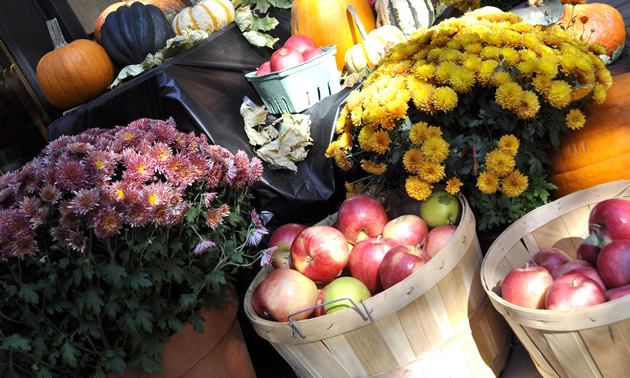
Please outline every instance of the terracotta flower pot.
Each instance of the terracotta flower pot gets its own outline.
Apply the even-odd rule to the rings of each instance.
[[[150,377],[154,378],[163,377],[207,378],[211,376],[220,377],[242,378],[255,377],[255,372],[236,316],[238,307],[238,297],[233,289],[229,292],[229,298],[221,310],[214,308],[201,310],[201,314],[205,318],[203,335],[194,331],[191,324],[186,324],[183,331],[172,336],[170,340],[164,347],[164,357],[162,361],[163,372],[149,374],[126,369],[123,377],[130,378]],[[110,373],[107,378],[114,378],[118,375]]]

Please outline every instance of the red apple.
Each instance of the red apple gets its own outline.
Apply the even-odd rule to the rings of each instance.
[[[328,286],[329,285],[325,285],[319,292],[315,306],[320,305],[324,303],[324,298],[325,292]],[[314,316],[317,317],[327,314],[326,313],[323,305],[314,309]]]
[[[366,285],[372,295],[383,290],[379,274],[379,267],[386,253],[392,248],[399,245],[397,241],[388,238],[384,238],[380,237],[364,239],[358,242],[354,245],[350,254],[349,261],[351,276],[358,279]]]
[[[383,229],[382,234],[383,237],[393,239],[399,242],[399,244],[410,246],[412,247],[416,246],[421,247],[425,242],[428,232],[428,228],[423,219],[416,215],[410,214],[405,214],[389,221]]]
[[[535,309],[543,309],[545,305],[545,297],[547,290],[553,282],[551,275],[546,269],[540,266],[527,264],[525,266],[513,268],[504,278],[501,284],[501,291],[503,299],[518,306]]]
[[[559,266],[557,266],[550,272],[554,280],[562,276],[572,272],[577,269],[585,267],[593,267],[593,265],[588,262],[584,260],[578,260],[576,259]]]
[[[270,61],[266,61],[259,67],[257,71],[256,76],[259,76],[267,74],[271,72],[270,63]]]
[[[399,245],[390,249],[385,255],[379,267],[379,275],[383,288],[387,289],[409,276],[423,266],[430,260],[430,256],[420,249],[404,245]]]
[[[425,244],[424,245],[424,250],[433,258],[448,242],[457,229],[457,227],[453,225],[446,225],[444,226],[440,226],[432,229],[428,232]]]
[[[597,204],[591,211],[589,215],[589,233],[597,235],[601,241],[600,247],[605,245],[613,240],[624,239],[630,239],[630,201],[616,198],[612,198],[603,201]]]
[[[338,230],[330,226],[324,225],[318,225],[305,228],[295,239],[291,246],[291,259],[295,269],[314,281],[323,283],[331,281],[340,274],[348,262],[349,250],[347,242],[343,234]]]
[[[292,49],[283,47],[276,50],[272,55],[270,59],[270,66],[271,72],[281,71],[288,68],[295,66],[304,62],[305,61],[302,55],[299,51]]]
[[[626,295],[630,294],[630,284],[607,290],[605,294],[608,300],[609,301],[626,296]]]
[[[596,268],[592,267],[582,267],[571,271],[570,273],[582,274],[596,282],[601,287],[603,291],[607,291],[607,288]]]
[[[288,38],[286,42],[284,43],[283,47],[292,49],[297,50],[301,54],[308,50],[317,49],[316,43],[309,37],[305,35],[295,34]]]
[[[316,48],[312,49],[305,50],[302,54],[302,55],[305,61],[308,61],[318,56],[323,54],[324,53],[320,50]]]
[[[269,247],[277,247],[273,255],[272,264],[274,268],[292,268],[293,266],[291,262],[290,253],[291,246],[294,240],[307,226],[297,223],[288,223],[277,228],[271,235],[269,243]]]
[[[565,264],[571,261],[572,259],[567,253],[557,248],[548,248],[542,249],[535,253],[532,257],[532,262],[547,269],[551,274],[555,268]]]
[[[597,282],[581,274],[574,273],[570,273],[556,279],[549,288],[546,296],[545,303],[546,308],[550,310],[569,310],[580,309],[606,302],[605,293]]]
[[[596,266],[597,258],[599,253],[601,249],[599,246],[589,244],[588,239],[589,241],[590,237],[583,240],[578,247],[577,252],[577,259],[579,259],[587,261],[595,266]]]
[[[353,244],[363,239],[374,238],[380,235],[389,220],[383,206],[379,201],[372,197],[367,195],[355,195],[344,200],[341,204],[338,210],[335,226],[346,237],[347,241]]]
[[[607,287],[611,288],[616,288],[630,283],[630,240],[614,240],[603,247],[600,252],[597,261],[597,268],[600,275]]]
[[[306,309],[315,305],[318,294],[318,290],[316,284],[308,278],[295,270],[286,268],[272,270],[256,288],[253,293],[252,306],[258,315],[266,319],[273,319],[280,322],[287,322],[289,315]],[[313,313],[312,309],[296,315],[291,319],[306,319]]]

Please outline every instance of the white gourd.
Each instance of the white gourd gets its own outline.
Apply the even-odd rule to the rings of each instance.
[[[437,0],[376,0],[375,7],[377,14],[376,24],[377,28],[388,25],[392,25],[397,27],[409,38],[418,28],[428,28],[432,26],[437,18],[443,13],[446,7],[441,1]]]
[[[355,73],[360,71],[367,67],[372,67],[378,64],[383,57],[397,44],[407,39],[400,29],[394,26],[389,25],[371,31],[363,42],[353,46],[346,52],[345,59],[345,67],[348,72]]]
[[[179,36],[186,27],[196,30],[202,30],[210,33],[222,29],[234,20],[235,9],[230,0],[201,0],[194,6],[185,8],[175,16],[172,22],[173,29]]]

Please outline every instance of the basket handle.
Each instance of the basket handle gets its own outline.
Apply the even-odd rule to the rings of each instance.
[[[352,5],[348,5],[347,8],[355,22],[361,35],[364,42],[367,38],[368,34],[365,29],[356,11]]]
[[[296,336],[296,333],[303,339],[307,338],[300,330],[295,319],[292,319],[292,317],[304,312],[312,310],[316,308],[321,307],[328,304],[346,300],[350,301],[352,304],[352,308],[362,317],[364,321],[370,320],[372,323],[374,320],[372,317],[370,312],[362,299],[361,298],[360,303],[363,307],[365,314],[361,311],[357,304],[349,297],[340,298],[313,306],[291,314],[288,317],[289,322],[293,332],[292,336],[295,340]]]

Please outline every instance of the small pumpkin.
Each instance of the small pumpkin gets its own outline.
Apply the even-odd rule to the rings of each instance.
[[[57,108],[64,110],[74,107],[97,97],[106,91],[108,86],[114,80],[114,65],[104,48],[94,41],[83,39],[77,39],[68,44],[64,39],[57,19],[47,21],[47,26],[56,49],[45,54],[39,61],[36,68],[36,75],[40,89],[47,101]]]
[[[144,4],[149,4],[159,7],[169,21],[178,13],[186,7],[186,4],[181,0],[125,0],[123,1],[117,2],[110,5],[103,10],[98,17],[94,29],[94,37],[100,44],[100,30],[108,14],[116,10],[122,6],[129,6],[135,2],[140,2]]]
[[[230,0],[203,0],[191,7],[186,8],[176,15],[172,22],[173,30],[180,36],[187,26],[196,30],[202,30],[211,33],[220,30],[234,21],[235,9]]]
[[[345,53],[345,67],[348,72],[355,73],[360,71],[367,67],[373,67],[390,51],[392,47],[399,43],[408,40],[403,32],[392,24],[375,29],[370,32],[365,40],[359,44],[353,46]]]
[[[392,25],[398,27],[409,38],[418,28],[428,28],[432,26],[437,18],[443,13],[446,7],[441,1],[435,0],[377,0],[375,4],[375,10],[377,14],[376,23],[377,28],[387,25]]]
[[[363,40],[358,27],[348,10],[350,4],[356,11],[367,34],[375,28],[375,20],[373,12],[368,2],[364,0],[293,0],[291,15],[291,35],[299,34],[305,35],[313,39],[318,47],[336,45],[337,52],[335,57],[338,71],[342,71],[345,64],[345,54],[350,48]]]
[[[585,109],[586,123],[581,129],[569,131],[562,136],[559,150],[552,154],[552,163],[549,169],[549,181],[559,187],[553,193],[555,197],[560,197],[578,190],[589,188],[602,183],[619,180],[630,180],[630,73],[624,73],[613,77],[613,83],[603,104],[589,103]]]
[[[102,45],[113,60],[118,64],[123,66],[141,63],[149,53],[153,53],[165,47],[167,40],[175,35],[163,13],[155,6],[136,2],[127,7],[121,7],[108,15],[101,30]]]
[[[604,57],[604,62],[608,64],[616,60],[621,54],[625,45],[626,35],[626,31],[624,21],[622,16],[617,9],[607,4],[597,3],[568,5],[564,8],[562,17],[556,23],[557,26],[561,27],[570,35],[576,39],[582,40],[588,43],[598,43],[606,47],[608,58]]]

